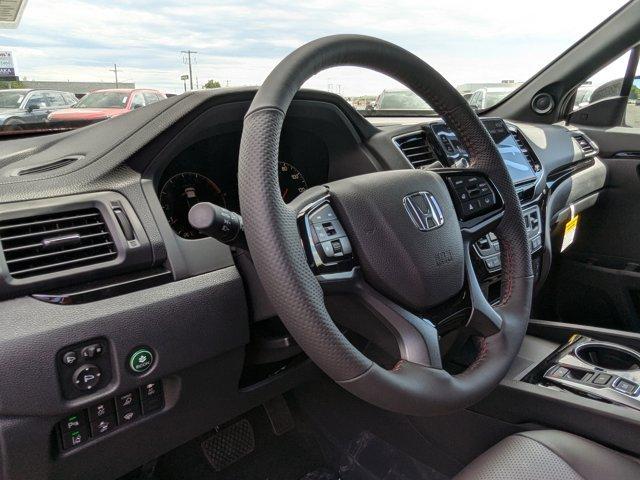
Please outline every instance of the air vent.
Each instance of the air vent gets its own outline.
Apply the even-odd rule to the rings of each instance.
[[[528,162],[534,171],[535,172],[539,172],[542,168],[540,163],[534,155],[531,150],[527,142],[524,137],[520,131],[516,129],[509,130],[510,131],[516,142],[518,146],[526,158]]]
[[[594,147],[587,139],[584,135],[575,135],[574,138],[580,147],[582,151],[586,154],[589,154],[595,152],[595,148]]]
[[[30,175],[52,171],[69,165],[75,162],[83,157],[80,156],[75,156],[73,157],[68,157],[52,162],[46,163],[20,170],[17,174],[19,176]]]
[[[394,142],[413,166],[417,169],[424,169],[438,160],[430,144],[426,139],[424,132],[417,132],[394,138]]]
[[[117,250],[107,227],[99,210],[95,208],[26,217],[0,222],[0,242],[10,274],[13,278],[20,279],[58,272],[74,268],[106,262],[117,258]]]

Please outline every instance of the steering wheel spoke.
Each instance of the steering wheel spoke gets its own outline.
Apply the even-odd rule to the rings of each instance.
[[[321,274],[316,277],[326,294],[348,294],[356,296],[361,302],[378,320],[382,322],[393,335],[397,344],[401,359],[415,364],[433,368],[442,368],[442,363],[439,344],[439,337],[437,329],[428,319],[415,315],[374,289],[363,279],[359,268],[355,268],[348,272],[328,274]]]
[[[502,319],[498,313],[487,300],[482,291],[475,273],[470,251],[471,245],[465,242],[465,261],[467,282],[472,309],[467,325],[471,332],[483,337],[487,337],[500,332],[502,325]]]

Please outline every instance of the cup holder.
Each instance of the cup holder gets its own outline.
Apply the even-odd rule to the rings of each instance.
[[[640,355],[631,350],[613,345],[597,343],[587,343],[578,346],[575,350],[574,354],[583,361],[590,364],[604,369],[613,370],[636,370],[640,369]]]

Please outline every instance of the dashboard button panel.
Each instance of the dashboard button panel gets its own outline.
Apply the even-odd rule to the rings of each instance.
[[[56,359],[59,380],[63,396],[67,399],[72,399],[98,391],[110,382],[112,374],[111,358],[108,352],[106,339],[101,338],[89,340],[66,347],[58,352]]]
[[[455,205],[462,220],[466,220],[488,212],[496,208],[499,204],[498,197],[488,181],[483,176],[474,174],[460,174],[458,175],[449,175],[447,178]]]
[[[115,430],[126,424],[133,423],[141,417],[162,410],[165,406],[162,380],[148,383],[136,390],[107,399],[88,408],[75,413],[65,418],[58,423],[56,429],[58,433],[59,443],[62,450],[69,450],[95,438]]]
[[[492,232],[477,240],[473,247],[475,252],[482,261],[486,270],[490,273],[498,272],[501,268],[500,247],[496,235]],[[540,250],[543,246],[542,237],[542,223],[540,210],[538,206],[535,206],[524,209],[523,216],[532,254]]]

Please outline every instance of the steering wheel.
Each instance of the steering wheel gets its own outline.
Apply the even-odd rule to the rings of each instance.
[[[467,102],[439,73],[410,52],[377,38],[354,35],[335,35],[312,41],[287,56],[270,74],[257,93],[245,116],[239,158],[239,196],[247,241],[259,277],[280,318],[307,355],[334,381],[365,401],[385,409],[412,415],[432,415],[450,412],[472,405],[490,392],[506,374],[519,349],[526,332],[531,303],[533,280],[530,250],[518,197],[495,143]],[[470,155],[470,169],[462,171],[486,180],[497,201],[491,211],[469,221],[459,221],[447,176],[434,171],[406,170],[379,172],[337,181],[311,189],[290,204],[285,204],[280,193],[277,168],[280,136],[287,109],[303,82],[324,69],[345,65],[371,68],[402,82],[432,106],[454,130]],[[323,289],[335,287],[339,280],[326,281],[311,271],[301,238],[298,220],[305,210],[320,199],[333,207],[350,241],[362,275],[344,291],[360,296],[394,334],[401,359],[390,371],[371,361],[349,342],[327,312]],[[453,376],[442,367],[437,328],[421,314],[455,296],[466,288],[472,305],[467,327],[475,332],[479,346],[476,361],[462,373]],[[500,241],[502,268],[501,302],[492,307],[481,292],[470,257],[470,245],[491,230]],[[406,197],[418,200],[418,214],[438,214],[441,224],[433,228],[419,228],[407,210]],[[419,199],[427,197],[436,201],[425,206]]]

